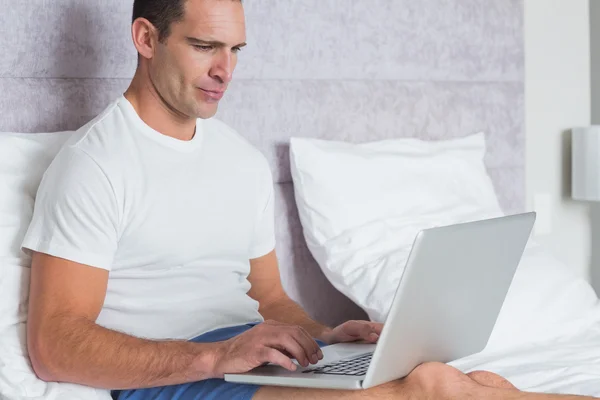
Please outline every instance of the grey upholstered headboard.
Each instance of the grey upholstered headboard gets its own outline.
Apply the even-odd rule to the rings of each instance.
[[[507,212],[521,211],[524,206],[524,99],[523,0],[246,0],[249,47],[241,53],[238,71],[218,115],[263,151],[271,162],[277,191],[276,218],[279,256],[284,283],[291,296],[305,306],[314,317],[330,324],[364,314],[329,285],[305,246],[294,202],[287,150],[288,139],[295,135],[354,141],[366,141],[395,137],[415,137],[432,140],[463,136],[483,130],[487,133],[488,147],[486,162],[502,205]],[[40,132],[78,128],[98,113],[127,87],[136,63],[135,51],[130,42],[129,25],[132,0],[0,0],[0,131]]]

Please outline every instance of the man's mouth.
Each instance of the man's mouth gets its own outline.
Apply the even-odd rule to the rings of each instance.
[[[223,90],[211,90],[200,88],[199,88],[209,99],[216,100],[221,100],[224,95],[225,91]]]

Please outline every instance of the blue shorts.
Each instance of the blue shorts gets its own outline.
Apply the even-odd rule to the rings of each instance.
[[[207,380],[184,384],[152,388],[131,390],[113,391],[111,396],[116,400],[217,400],[221,399],[234,400],[251,400],[260,387],[256,385],[230,383],[220,379],[210,379]],[[214,342],[227,340],[240,334],[252,328],[255,324],[244,325],[220,329],[206,333],[198,337],[190,340],[194,342]],[[324,342],[316,341],[321,347],[325,346]]]
[[[256,385],[230,383],[220,379],[210,379],[207,380],[184,384],[152,388],[131,390],[113,391],[111,396],[116,400],[217,400],[221,399],[242,400],[251,400],[260,387]],[[233,327],[220,329],[206,333],[198,337],[190,340],[194,342],[214,342],[227,340],[240,334],[252,328],[255,324],[249,324]]]

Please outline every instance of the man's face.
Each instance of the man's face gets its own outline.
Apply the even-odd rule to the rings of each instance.
[[[243,7],[241,2],[229,0],[186,0],[185,5],[185,16],[183,20],[171,25],[171,32],[164,43],[159,43],[155,54],[149,63],[150,78],[158,93],[173,111],[191,118],[210,118],[216,114],[219,102],[228,86],[237,62],[237,52],[245,43],[245,21]]]

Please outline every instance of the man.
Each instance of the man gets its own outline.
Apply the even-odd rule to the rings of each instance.
[[[361,393],[230,384],[221,380],[225,373],[245,372],[268,361],[293,370],[292,356],[304,367],[323,358],[316,339],[328,343],[362,340],[376,342],[382,326],[364,321],[352,321],[332,329],[315,322],[283,292],[274,247],[273,194],[271,173],[265,159],[234,131],[212,117],[231,79],[239,51],[245,44],[244,12],[240,0],[135,0],[132,37],[139,54],[139,67],[127,92],[71,138],[46,172],[38,193],[34,215],[22,247],[33,253],[28,331],[28,348],[34,370],[41,379],[76,383],[115,390],[113,396],[120,399],[182,399],[381,398],[520,398],[525,395],[497,375],[481,372],[467,376],[443,364],[423,364],[408,377]]]

